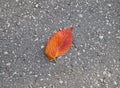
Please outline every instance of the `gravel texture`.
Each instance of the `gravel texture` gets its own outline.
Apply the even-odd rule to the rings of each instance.
[[[0,88],[120,88],[120,0],[0,0]],[[73,46],[69,53],[64,56],[57,59],[57,63],[53,63],[49,62],[48,58],[45,56],[44,51],[46,44],[52,35],[61,29],[67,28],[72,26],[74,27],[73,33],[74,39]]]

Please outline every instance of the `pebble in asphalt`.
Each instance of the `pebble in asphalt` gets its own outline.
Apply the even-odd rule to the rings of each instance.
[[[120,0],[0,0],[0,88],[120,88]],[[73,33],[74,39],[74,43],[72,48],[68,54],[64,56],[57,59],[57,63],[50,63],[47,58],[44,54],[44,49],[48,41],[52,35],[61,29],[70,27],[70,25],[74,27]]]

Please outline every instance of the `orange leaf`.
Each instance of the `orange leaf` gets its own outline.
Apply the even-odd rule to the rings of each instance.
[[[71,27],[65,30],[62,30],[53,35],[53,36],[49,41],[47,45],[45,50],[45,54],[46,54],[50,61],[54,61],[57,57],[65,55],[70,49],[72,45],[72,39],[73,41],[72,34],[72,29],[74,28]]]

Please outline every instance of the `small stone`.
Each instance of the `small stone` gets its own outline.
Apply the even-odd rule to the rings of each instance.
[[[99,80],[102,82],[105,80],[101,79]]]
[[[111,73],[108,73],[108,77],[111,77]]]
[[[77,15],[81,18],[84,16],[81,14]]]
[[[98,37],[101,39],[103,39],[103,36],[101,35]]]
[[[92,84],[90,87],[91,88],[93,88]]]
[[[38,77],[38,75],[33,75],[36,77]]]
[[[14,72],[13,75],[17,74],[17,72]]]
[[[46,78],[46,80],[49,80],[49,78]]]
[[[48,28],[43,29],[46,31],[47,29]]]
[[[30,71],[29,74],[32,74],[32,71]]]
[[[39,5],[40,4],[36,4],[35,7],[38,7]]]
[[[10,27],[10,23],[7,23],[7,27]]]
[[[51,76],[51,74],[48,74],[48,76]]]
[[[118,82],[114,81],[114,84],[117,85],[117,83]]]
[[[115,37],[119,39],[120,39],[120,36]]]
[[[53,33],[57,33],[56,29],[55,31],[54,29]]]
[[[2,64],[3,63],[6,61],[2,60]]]
[[[2,72],[2,75],[6,74],[4,73],[6,72]]]
[[[73,63],[77,64],[79,62],[76,61]]]
[[[3,53],[6,55],[9,53],[6,51]]]
[[[109,32],[108,30],[108,34],[111,34],[110,30]]]
[[[79,51],[78,54],[77,52],[78,56],[80,55]]]
[[[0,31],[2,31],[4,30],[0,28]]]
[[[25,74],[27,73],[23,72],[23,76],[27,75]]]
[[[27,68],[28,67],[23,68],[26,70]]]
[[[32,15],[32,18],[35,19],[36,19],[36,17]]]
[[[106,71],[105,72],[104,70],[103,75],[106,75]]]
[[[60,79],[59,82],[61,84],[64,82]]]
[[[96,3],[99,3],[99,0],[96,0]]]
[[[85,49],[83,49],[83,52],[85,52]]]
[[[12,51],[13,54],[15,54],[15,51]]]
[[[46,88],[46,86],[42,87],[45,88]]]
[[[37,38],[33,41],[38,41],[38,38]]]
[[[77,51],[77,48],[75,48],[75,51]]]
[[[85,88],[85,86],[81,87],[84,88]]]
[[[6,66],[10,66],[11,65],[10,61],[9,63],[6,63]]]
[[[41,48],[42,50],[44,47],[44,45],[42,45]]]
[[[69,57],[65,56],[65,60],[66,59]]]
[[[100,77],[99,73],[98,75],[97,73],[97,77]]]
[[[42,77],[40,80],[43,81]]]
[[[106,4],[110,7],[113,5],[110,4]]]
[[[16,0],[17,3],[19,0]]]

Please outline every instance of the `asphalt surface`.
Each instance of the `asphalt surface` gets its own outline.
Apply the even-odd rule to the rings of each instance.
[[[0,0],[0,88],[120,88],[120,0]],[[61,29],[65,29],[72,26],[74,28],[73,32],[74,40],[72,48],[66,55],[57,59],[57,63],[51,63],[45,55],[44,53],[45,47],[48,41],[52,35]]]

